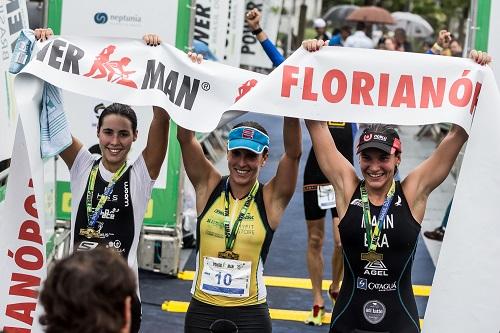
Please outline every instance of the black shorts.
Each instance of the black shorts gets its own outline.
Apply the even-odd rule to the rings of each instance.
[[[238,328],[238,333],[272,333],[272,326],[267,303],[248,306],[226,307],[210,305],[192,298],[185,318],[185,324],[184,333],[211,333],[210,327],[216,320],[221,319],[229,320],[235,323]]]
[[[304,185],[303,191],[303,195],[305,218],[307,220],[315,220],[323,218],[326,216],[326,209],[321,209],[318,204],[317,193],[317,184],[311,185]],[[338,217],[338,213],[335,207],[331,208],[332,218]],[[318,184],[321,185],[328,185],[326,184]]]

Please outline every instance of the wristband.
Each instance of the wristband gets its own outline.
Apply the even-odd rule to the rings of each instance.
[[[438,43],[433,43],[435,44],[431,47],[439,51],[440,52],[444,51],[443,50],[443,46],[442,48]]]
[[[256,29],[251,31],[251,32],[253,35],[257,35],[263,31],[263,30],[262,28],[258,28]]]

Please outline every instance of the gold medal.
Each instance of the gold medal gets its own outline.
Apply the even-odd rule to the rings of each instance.
[[[218,253],[218,257],[221,258],[234,260],[238,260],[239,258],[239,254],[237,254],[229,250],[225,250],[227,251],[219,252]]]
[[[370,262],[379,261],[383,260],[383,254],[375,252],[376,251],[370,251],[367,253],[361,253],[361,260],[369,261]]]
[[[100,235],[101,237],[99,230],[95,230],[92,228],[81,228],[79,234],[82,236],[86,237],[87,239],[96,238],[101,238]]]

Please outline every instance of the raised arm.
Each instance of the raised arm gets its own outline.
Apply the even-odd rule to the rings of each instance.
[[[281,219],[283,213],[294,193],[297,181],[299,164],[302,151],[302,139],[299,119],[284,117],[283,130],[284,152],[279,162],[276,174],[264,188],[265,197],[271,199],[266,202],[266,210],[268,213],[268,220],[272,228],[276,229]]]
[[[70,145],[59,154],[70,170],[79,152],[83,145],[78,139],[72,136],[72,141]],[[43,42],[53,36],[53,32],[51,28],[36,28],[34,32],[36,40]]]
[[[197,208],[199,214],[204,207],[211,193],[219,181],[221,176],[210,161],[206,158],[201,145],[196,138],[194,132],[177,125],[177,138],[180,144],[183,162],[186,173],[189,179],[194,186],[197,198]]]
[[[406,196],[414,217],[421,222],[424,216],[427,199],[430,193],[442,183],[448,175],[463,145],[467,141],[468,136],[464,129],[454,124],[447,135],[442,141],[430,157],[425,160],[406,177],[402,184]],[[482,65],[486,65],[491,62],[491,58],[487,53],[479,51],[472,50],[470,56],[475,62]]]
[[[246,13],[245,18],[248,25],[256,36],[257,40],[261,43],[262,46],[267,55],[272,62],[275,67],[279,66],[279,65],[286,60],[273,43],[269,40],[267,35],[262,29],[260,25],[261,15],[260,11],[255,8]]]
[[[153,119],[151,123],[148,135],[147,145],[143,151],[142,154],[151,179],[157,179],[167,151],[169,131],[169,122],[170,118],[167,112],[162,107],[153,106]]]
[[[306,120],[306,123],[313,145],[314,152],[320,168],[329,181],[334,187],[336,195],[337,206],[339,217],[343,217],[346,211],[350,199],[359,181],[352,165],[340,152],[337,148],[326,122]]]

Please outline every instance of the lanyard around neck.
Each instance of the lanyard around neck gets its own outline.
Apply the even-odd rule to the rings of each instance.
[[[247,212],[249,207],[253,201],[257,192],[259,185],[258,181],[255,182],[250,192],[247,196],[244,204],[238,216],[233,225],[232,229],[230,228],[229,205],[229,194],[230,190],[229,181],[229,176],[226,180],[225,191],[224,216],[225,242],[226,250],[230,251],[233,249],[235,241],[240,224]]]
[[[93,167],[90,174],[87,191],[86,201],[86,205],[88,222],[88,226],[92,227],[95,225],[99,215],[103,207],[110,197],[112,193],[114,187],[116,183],[125,172],[127,164],[125,161],[118,170],[114,174],[112,178],[106,187],[103,194],[100,197],[97,205],[93,211],[92,204],[93,194],[97,175],[99,166],[99,163],[96,163]]]
[[[371,217],[370,206],[368,196],[365,185],[363,180],[360,186],[361,196],[363,208],[363,216],[365,224],[366,234],[368,245],[368,251],[376,251],[377,247],[377,243],[380,236],[381,231],[395,192],[395,181],[393,180],[390,190],[387,194],[380,212],[377,221],[372,233]]]

